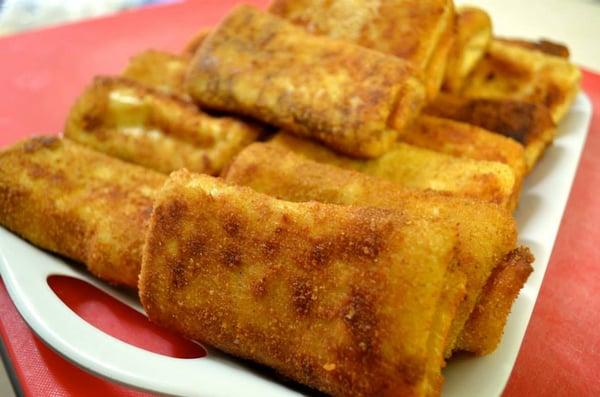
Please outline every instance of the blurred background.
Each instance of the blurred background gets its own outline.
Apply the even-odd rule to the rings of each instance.
[[[169,0],[0,0],[0,35],[5,35],[41,27],[54,25],[94,17],[105,15],[150,4],[163,3],[169,2]]]
[[[600,0],[466,0],[455,0],[456,5],[469,4],[484,8],[493,18],[495,33],[502,36],[520,37],[530,39],[544,38],[567,44],[571,51],[572,60],[589,69],[600,72],[600,46],[596,44],[600,34]],[[53,25],[106,15],[152,4],[173,2],[178,0],[0,0],[0,36]]]
[[[507,37],[518,37],[528,39],[538,39],[543,38],[562,43],[569,47],[572,61],[592,71],[600,72],[600,46],[597,41],[600,36],[600,0],[465,0],[455,0],[455,5],[474,5],[484,9],[491,15],[495,35]]]

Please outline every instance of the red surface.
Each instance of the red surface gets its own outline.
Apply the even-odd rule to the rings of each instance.
[[[134,52],[149,48],[179,51],[196,31],[203,27],[214,25],[237,0],[223,1],[210,0],[150,8],[103,19],[0,39],[0,88],[0,147],[29,135],[60,131],[70,103],[95,74],[118,72]],[[585,72],[584,89],[594,102],[595,116],[547,273],[520,353],[504,395],[509,396],[600,396],[600,332],[596,326],[600,321],[600,234],[600,208],[596,199],[600,192],[600,76]],[[136,395],[140,394],[83,372],[52,352],[32,334],[20,318],[0,281],[0,333],[26,395]],[[265,5],[268,1],[254,1]]]
[[[3,282],[0,279],[0,333],[22,390],[25,396],[54,396],[58,397],[78,395],[92,397],[119,396],[145,396],[146,394],[111,383],[88,373],[75,366],[58,355],[48,348],[38,337],[34,335],[20,317],[8,295]]]
[[[593,102],[594,112],[592,123],[571,194],[555,244],[553,252],[517,362],[505,391],[505,396],[600,396],[600,286],[600,207],[598,198],[600,194],[600,76],[586,71],[584,75],[583,88]]]
[[[72,310],[86,321],[100,330],[122,341],[155,353],[177,358],[197,358],[206,356],[206,352],[201,346],[164,329],[150,322],[147,317],[86,282],[72,277],[55,275],[48,278],[48,284],[57,296]]]
[[[126,64],[128,59],[136,53],[150,48],[178,52],[201,29],[215,25],[238,0],[205,0],[166,5],[152,6],[108,17],[8,37],[0,38],[0,147],[12,142],[17,138],[44,133],[56,133],[61,131],[70,105],[94,76],[118,73]],[[254,0],[244,2],[265,6],[269,0]]]

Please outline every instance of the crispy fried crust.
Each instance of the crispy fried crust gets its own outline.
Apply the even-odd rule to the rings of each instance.
[[[229,186],[217,179],[201,175],[194,175],[183,170],[172,174],[157,197],[145,246],[140,284],[140,298],[151,320],[230,353],[271,366],[283,374],[327,393],[350,396],[393,395],[437,395],[439,391],[445,334],[456,307],[464,286],[451,270],[455,240],[454,233],[442,224],[428,220],[408,220],[399,213],[382,209],[280,201],[244,187]]]
[[[543,153],[545,149],[554,139],[556,130],[555,124],[548,109],[544,106],[517,100],[473,98],[464,98],[447,94],[441,94],[424,109],[424,113],[455,120],[474,125],[507,137],[511,138],[525,146],[525,158],[527,171],[531,170]]]
[[[401,129],[416,116],[424,102],[424,89],[414,74],[414,70],[406,61],[345,42],[311,35],[282,19],[249,6],[239,6],[208,36],[192,60],[187,79],[189,93],[201,106],[244,114],[286,129],[296,134],[313,138],[337,150],[353,156],[372,157],[380,155],[390,148],[397,136],[395,129]]]
[[[127,79],[135,81],[140,84],[168,94],[177,94],[187,99],[189,98],[185,92],[184,85],[185,73],[189,63],[189,56],[169,54],[165,52],[153,50],[147,50],[132,57],[129,62],[122,75]]]
[[[385,179],[406,187],[424,190],[444,191],[467,197],[475,198],[495,203],[512,210],[515,206],[518,193],[514,174],[510,167],[502,163],[459,158],[398,142],[385,154],[377,159],[367,160],[359,160],[337,154],[315,143],[280,132],[271,140],[272,144],[284,147],[312,160],[358,171]]]
[[[465,79],[471,71],[484,55],[491,40],[492,36],[492,24],[491,19],[485,11],[475,7],[466,6],[458,8],[456,14],[456,36],[447,63],[443,87],[446,92],[459,92]]]
[[[67,140],[46,136],[26,140],[0,152],[0,224],[40,247],[83,263],[95,275],[109,282],[136,288],[140,268],[144,231],[150,218],[154,193],[165,181],[164,175],[109,157]]]
[[[579,89],[581,74],[577,67],[564,58],[553,56],[518,45],[493,39],[484,57],[474,69],[465,82],[462,91],[462,96],[521,100],[545,106],[550,110],[554,122],[558,123],[567,112]]]
[[[411,126],[400,133],[399,140],[406,143],[438,152],[471,159],[489,161],[495,161],[509,165],[514,172],[517,194],[514,195],[514,200],[518,200],[521,185],[527,170],[523,145],[513,140],[472,125],[443,118],[425,115],[421,115]]]
[[[65,129],[65,136],[73,140],[118,158],[166,173],[184,167],[197,172],[215,174],[243,148],[258,137],[260,130],[257,126],[229,117],[216,117],[203,113],[192,104],[176,96],[167,94],[145,87],[127,79],[103,77],[95,79],[73,106],[68,117]]]
[[[548,55],[550,55],[568,59],[570,57],[570,53],[568,48],[566,45],[558,43],[543,39],[537,41],[533,41],[521,39],[509,38],[497,38],[495,39],[505,43],[517,45],[529,49],[539,51]]]
[[[320,34],[355,43],[359,45],[406,59],[422,73],[425,83],[428,97],[433,98],[439,90],[444,74],[447,58],[454,36],[454,11],[453,2],[448,0],[393,0],[383,1],[361,0],[335,0],[331,1],[309,0],[274,0],[270,7],[271,12],[284,18],[314,34]]]
[[[454,45],[455,39],[455,24],[453,18],[446,22],[445,27],[441,36],[439,42],[429,60],[425,70],[424,80],[428,101],[433,99],[438,95],[443,84],[450,54]]]
[[[224,176],[227,182],[251,187],[255,190],[281,199],[299,202],[316,201],[347,205],[360,205],[386,208],[398,211],[408,218],[442,221],[455,228],[457,237],[456,255],[459,269],[466,276],[467,293],[452,324],[447,347],[448,353],[454,346],[454,341],[461,331],[475,304],[481,300],[479,296],[493,269],[516,245],[516,227],[511,214],[495,205],[435,192],[421,192],[407,189],[381,179],[305,159],[285,149],[269,144],[255,143],[244,149],[228,168]],[[473,342],[469,349],[480,349],[493,342],[481,335],[481,339]],[[485,306],[484,310],[494,310],[493,306]],[[483,319],[481,327],[488,328]]]
[[[495,350],[501,339],[506,321],[512,305],[525,281],[533,270],[531,264],[535,260],[528,248],[521,247],[510,252],[496,268],[485,286],[481,296],[462,332],[457,344],[457,349],[473,352],[479,355],[488,354]]]

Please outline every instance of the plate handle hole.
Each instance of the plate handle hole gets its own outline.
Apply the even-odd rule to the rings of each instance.
[[[61,301],[81,318],[98,329],[124,342],[142,349],[166,356],[177,358],[199,358],[207,355],[206,350],[198,344],[154,324],[149,321],[147,317],[87,282],[77,278],[61,275],[52,275],[47,278],[48,285]]]

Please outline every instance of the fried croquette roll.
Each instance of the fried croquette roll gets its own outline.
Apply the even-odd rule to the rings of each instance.
[[[579,89],[581,73],[577,66],[571,63],[565,58],[546,54],[540,51],[528,49],[520,45],[493,39],[490,44],[484,57],[477,65],[465,81],[461,94],[467,97],[521,100],[545,106],[549,109],[554,122],[558,123],[568,111]]]
[[[231,186],[218,179],[181,170],[173,173],[158,194],[145,244],[140,284],[141,302],[152,321],[229,353],[264,364],[297,381],[331,394],[348,396],[391,395],[429,396],[440,394],[445,337],[459,302],[464,295],[464,279],[454,266],[455,233],[442,223],[408,218],[392,210],[316,203],[295,203],[278,200],[245,187]]]
[[[0,224],[37,246],[85,264],[89,271],[98,277],[111,283],[136,288],[140,269],[144,236],[152,209],[154,194],[166,179],[165,175],[138,166],[126,163],[65,139],[48,136],[41,136],[21,142],[0,152]]]
[[[230,117],[217,117],[206,114],[187,101],[141,85],[133,81],[122,78],[101,77],[94,80],[72,107],[66,123],[65,136],[73,140],[115,157],[165,173],[185,167],[193,171],[211,174],[216,174],[245,146],[257,139],[261,129],[255,125]]]
[[[140,84],[168,94],[177,94],[189,100],[189,97],[185,91],[184,84],[185,75],[189,62],[189,56],[177,55],[155,50],[147,50],[132,57],[122,74],[123,77],[135,81]]]
[[[509,165],[514,172],[516,189],[519,190],[527,170],[524,148],[521,144],[509,138],[499,135],[476,126],[448,119],[425,115],[420,115],[411,126],[400,132],[399,140],[412,145],[455,156],[479,160],[500,162]]]
[[[498,345],[502,337],[506,320],[513,303],[532,270],[531,264],[534,259],[528,248],[520,247],[507,254],[504,260],[494,269],[493,273],[486,284],[479,299],[456,344],[456,349],[472,352],[480,355],[484,355],[493,352]]]
[[[443,79],[449,52],[454,38],[454,11],[453,2],[449,0],[391,0],[376,2],[369,0],[274,0],[270,7],[270,12],[282,17],[314,34],[324,35],[343,40],[405,59],[411,63],[423,76],[428,98],[433,98],[439,90]]]
[[[547,146],[554,140],[556,133],[556,126],[552,119],[550,111],[544,106],[518,100],[473,98],[467,98],[446,94],[441,94],[423,110],[425,114],[451,119],[476,126],[513,139],[523,145],[527,172],[532,169],[544,152]]]
[[[243,114],[288,130],[292,133],[315,139],[336,150],[356,157],[376,157],[387,151],[396,139],[398,132],[416,116],[424,102],[424,89],[414,74],[414,69],[404,60],[342,41],[312,35],[282,19],[249,6],[239,6],[205,39],[192,60],[187,77],[188,92],[197,103],[203,107]]]
[[[447,354],[456,349],[482,353],[497,345],[512,302],[528,277],[514,278],[509,267],[507,271],[498,271],[505,257],[515,250],[516,240],[516,227],[511,214],[496,205],[453,196],[445,193],[416,191],[399,186],[385,180],[303,158],[285,149],[268,144],[255,143],[243,150],[226,170],[224,177],[228,183],[248,186],[255,190],[281,199],[298,202],[315,201],[346,205],[372,206],[395,210],[410,218],[435,220],[445,222],[456,230],[457,241],[456,254],[458,267],[467,279],[467,293],[451,326],[447,349]],[[477,319],[470,320],[475,306],[481,313]],[[528,262],[519,262],[519,268],[530,268],[531,257]],[[468,318],[470,326],[468,335],[463,329]],[[501,332],[485,333],[489,328]],[[506,286],[502,290],[491,286],[494,285]]]
[[[491,161],[481,161],[457,157],[421,148],[397,141],[386,154],[376,159],[360,160],[341,155],[313,142],[284,133],[278,133],[269,143],[287,148],[304,157],[320,162],[335,165],[342,168],[351,169],[388,180],[408,188],[450,192],[461,196],[474,198],[495,203],[511,210],[515,208],[519,194],[514,173],[508,165]]]
[[[483,57],[492,38],[492,22],[490,16],[483,10],[476,7],[464,6],[456,9],[456,15],[455,28],[456,32],[455,39],[449,54],[445,74],[443,86],[444,90],[448,92],[460,92],[464,80],[475,66]]]

